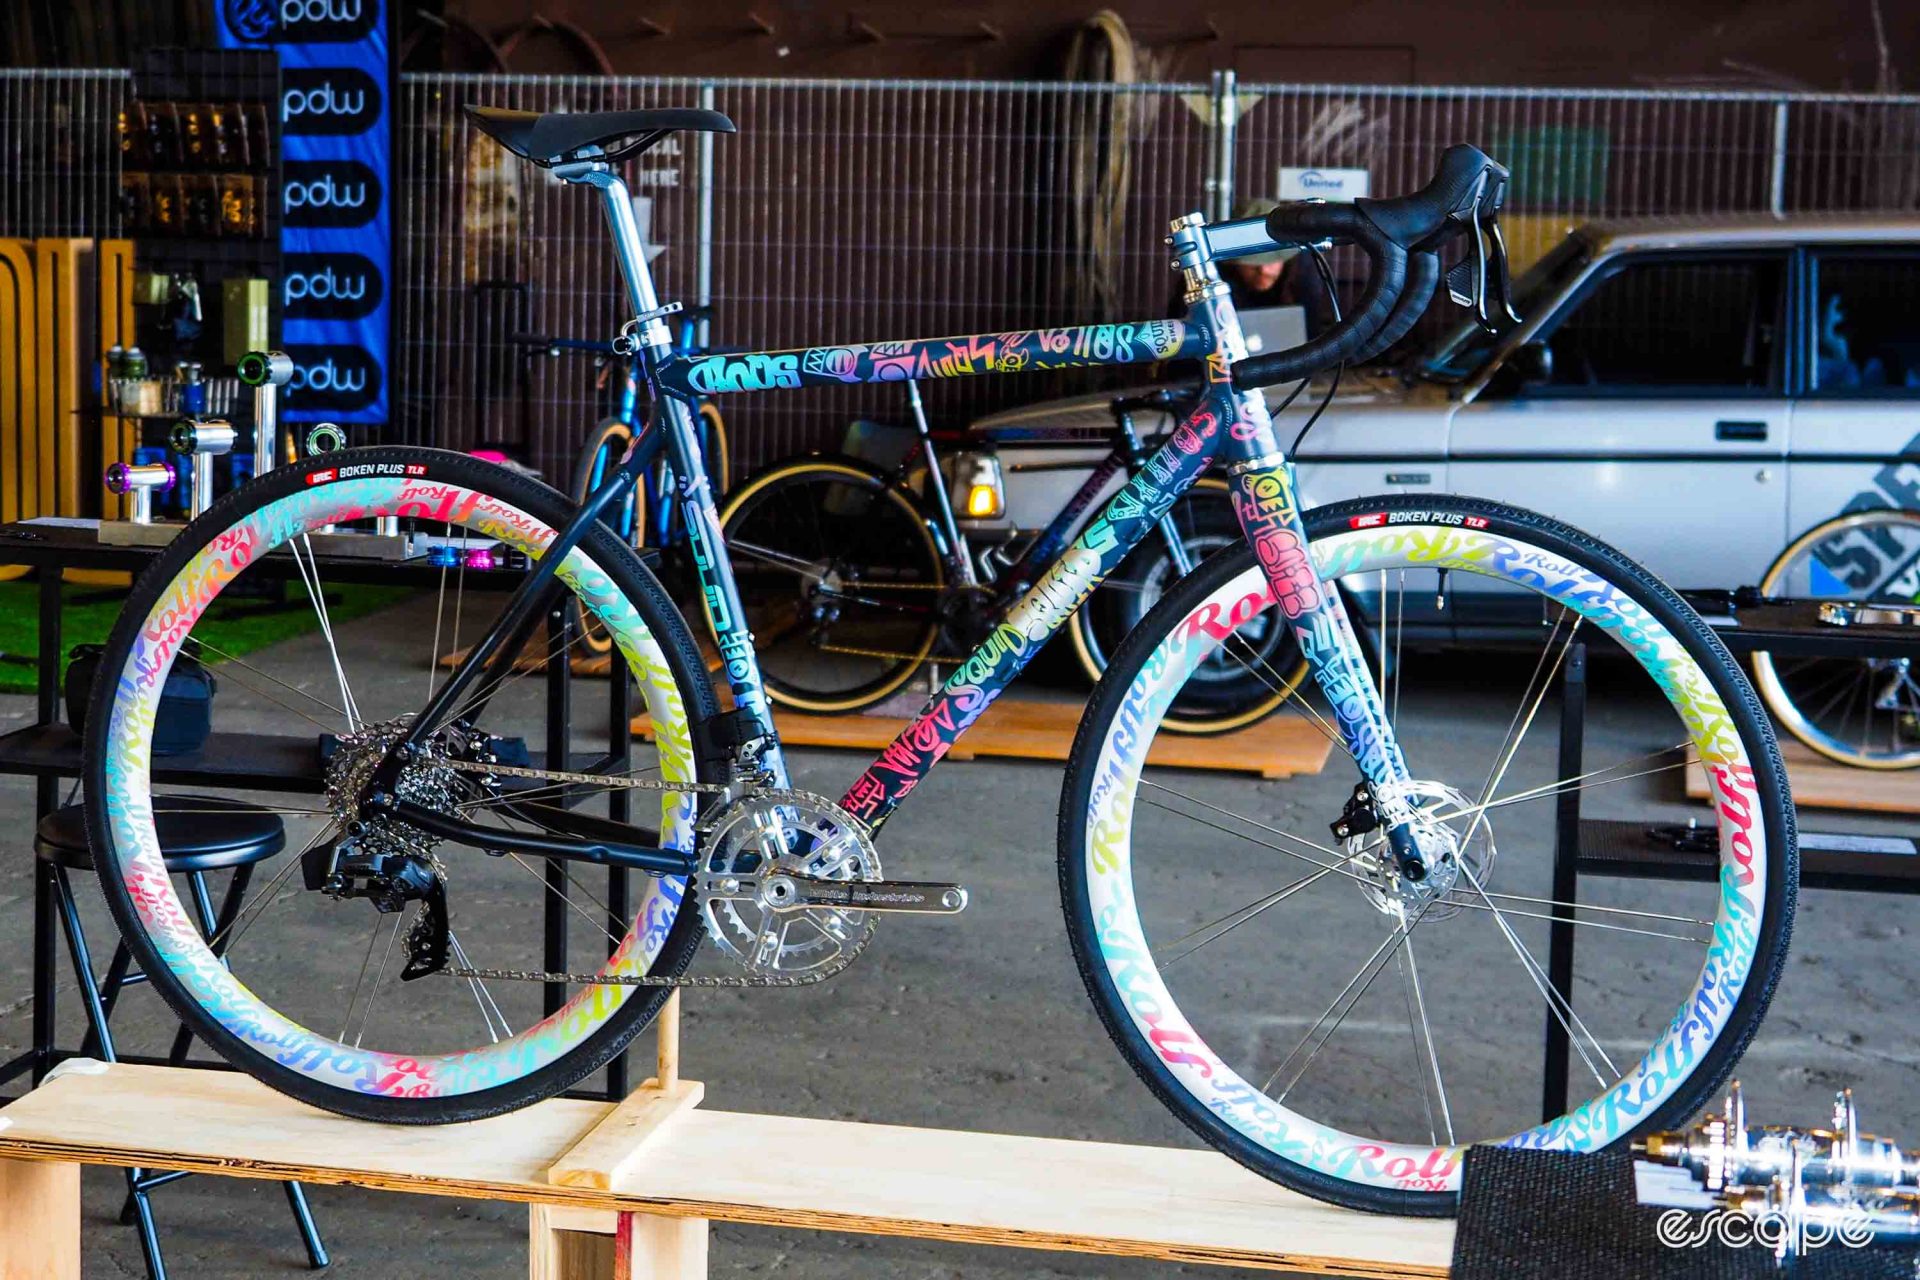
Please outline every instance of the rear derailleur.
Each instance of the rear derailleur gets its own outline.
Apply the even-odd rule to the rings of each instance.
[[[444,882],[431,856],[405,852],[370,852],[356,849],[350,841],[322,845],[302,854],[302,870],[306,888],[343,901],[364,897],[383,915],[404,912],[413,901],[423,904],[405,938],[406,962],[399,976],[408,981],[439,971],[447,965],[450,953],[450,929]]]

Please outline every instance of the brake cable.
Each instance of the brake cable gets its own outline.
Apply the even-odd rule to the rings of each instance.
[[[1328,390],[1295,437],[1289,450],[1289,456],[1297,457],[1302,442],[1325,411],[1338,390],[1345,367],[1345,360],[1336,365]],[[1334,325],[1339,324],[1342,318],[1333,276],[1325,257],[1316,245],[1306,245],[1304,251],[1310,255],[1325,289]],[[1310,379],[1304,377],[1282,404],[1278,412],[1284,412],[1305,387]]]

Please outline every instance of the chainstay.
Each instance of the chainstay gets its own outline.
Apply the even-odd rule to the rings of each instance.
[[[873,934],[869,933],[827,965],[796,975],[635,975],[522,970],[469,967],[445,967],[435,972],[443,977],[465,979],[658,988],[794,988],[818,985],[838,975],[863,953]],[[441,762],[456,771],[556,783],[564,782],[634,790],[723,795],[732,790],[727,785],[637,778],[450,760]],[[755,789],[756,796],[825,806],[850,822],[859,822],[835,805],[813,794],[793,789]]]

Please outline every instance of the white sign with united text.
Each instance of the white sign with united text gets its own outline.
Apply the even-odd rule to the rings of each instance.
[[[1347,202],[1369,195],[1369,170],[1354,168],[1307,168],[1283,166],[1279,169],[1278,198],[1283,201],[1297,201],[1313,199],[1337,202]]]

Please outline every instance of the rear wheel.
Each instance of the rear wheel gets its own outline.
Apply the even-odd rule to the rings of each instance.
[[[104,892],[135,960],[190,1029],[239,1068],[313,1105],[367,1119],[425,1124],[476,1119],[553,1095],[608,1062],[657,1012],[667,989],[426,975],[402,980],[418,929],[433,934],[430,882],[443,891],[454,967],[545,971],[542,919],[556,906],[573,923],[566,970],[590,975],[679,974],[702,936],[682,878],[633,875],[632,884],[518,851],[493,858],[391,821],[361,823],[353,799],[382,754],[446,673],[444,658],[479,637],[574,508],[552,489],[463,455],[410,447],[339,452],[274,471],[232,493],[180,533],[138,581],[106,647],[88,714],[85,759],[89,833]],[[664,847],[691,848],[696,797],[672,784],[700,781],[691,725],[715,712],[714,694],[685,625],[656,581],[613,531],[598,525],[560,566],[561,587],[611,635],[658,730],[654,744],[632,743],[631,775],[667,784],[652,792],[490,777],[487,762],[545,769],[551,740],[568,748],[567,769],[587,769],[620,724],[593,723],[605,700],[578,699],[572,716],[555,723],[540,673],[556,646],[535,644],[496,686],[474,729],[440,726],[397,786],[403,799],[538,836],[591,800],[653,832]],[[284,815],[289,850],[256,874],[248,908],[209,946],[162,862],[153,810],[159,798],[186,812],[244,798]],[[240,754],[214,740],[202,764],[244,777],[264,758],[313,768],[306,795],[174,783],[153,748],[161,691],[180,653],[210,664],[219,679],[218,729],[262,733]],[[408,592],[385,563],[339,556],[348,528],[385,516],[459,548],[458,564]],[[335,880],[313,892],[306,877],[331,872]],[[377,604],[379,621],[356,619]]]
[[[723,534],[754,638],[767,691],[777,704],[813,713],[848,713],[878,703],[907,683],[930,654],[941,633],[945,580],[943,562],[927,521],[909,497],[882,478],[853,465],[822,459],[801,459],[778,466],[744,484],[722,512]]]
[[[1753,654],[1754,683],[1768,707],[1790,733],[1820,754],[1855,767],[1885,770],[1920,768],[1920,675],[1907,658],[1844,659]],[[1764,575],[1759,587],[1764,595],[1890,607],[1910,612],[1920,606],[1920,511],[1888,509],[1844,513],[1813,528],[1790,543]]]
[[[1305,516],[1318,572],[1371,595],[1395,658],[1384,698],[1414,779],[1404,797],[1421,817],[1423,845],[1443,850],[1420,883],[1401,879],[1377,828],[1335,838],[1358,780],[1322,691],[1309,681],[1282,711],[1333,740],[1327,775],[1274,784],[1196,770],[1148,769],[1143,762],[1182,688],[1220,648],[1242,650],[1239,629],[1274,606],[1264,574],[1244,547],[1220,553],[1175,586],[1121,648],[1096,690],[1069,761],[1060,820],[1060,871],[1067,924],[1085,984],[1110,1035],[1151,1090],[1209,1143],[1255,1170],[1304,1192],[1361,1209],[1410,1214],[1452,1213],[1469,1142],[1589,1152],[1688,1118],[1724,1080],[1760,1022],[1785,956],[1798,876],[1791,802],[1773,738],[1751,690],[1711,631],[1664,585],[1608,548],[1540,516],[1472,499],[1423,495],[1346,503]],[[1605,879],[1582,884],[1578,903],[1554,900],[1551,856],[1557,798],[1578,790],[1587,816],[1612,815],[1637,839],[1654,820],[1718,827],[1718,880]],[[1450,572],[1448,592],[1530,593],[1544,622],[1523,654],[1411,655],[1402,642],[1403,595],[1433,593],[1436,569]],[[1573,645],[1603,638],[1606,719],[1590,728],[1583,767],[1562,774],[1551,708]],[[1551,1026],[1569,1038],[1572,1097],[1557,1099],[1542,1123],[1541,1036]],[[1547,932],[1556,915],[1570,920],[1580,957],[1569,999],[1549,983]],[[1689,748],[1707,763],[1713,806],[1689,806],[1677,793]]]

